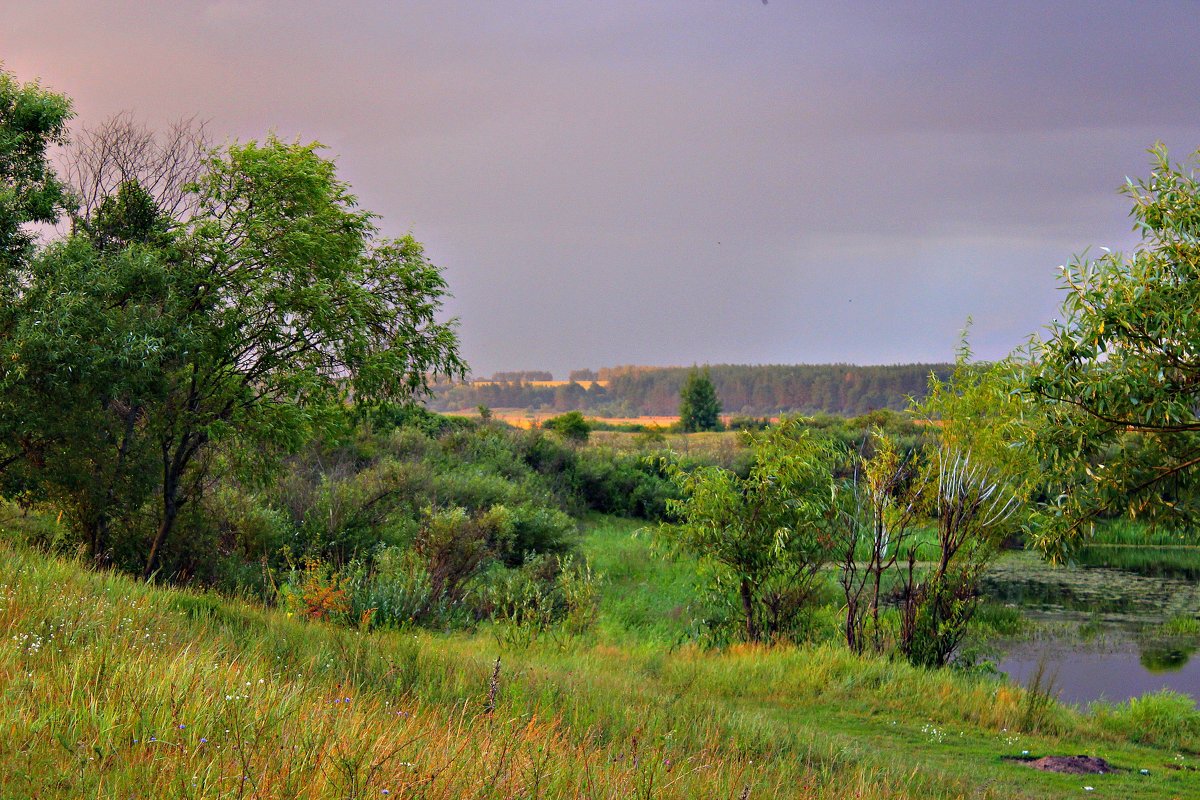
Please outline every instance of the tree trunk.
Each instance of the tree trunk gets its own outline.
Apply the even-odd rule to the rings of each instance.
[[[176,482],[172,486],[164,485],[163,509],[163,516],[151,545],[143,575],[143,579],[148,581],[154,573],[161,547],[173,530],[177,517],[179,508],[178,497],[178,486]]]
[[[740,591],[745,617],[746,635],[749,642],[757,642],[759,639],[759,633],[757,625],[754,618],[754,608],[752,591],[749,579],[743,578],[740,587]]]
[[[172,455],[170,445],[163,445],[163,516],[151,544],[143,574],[143,580],[149,580],[156,570],[161,548],[172,532],[176,522],[180,505],[180,489],[183,472],[189,460],[187,440],[186,436]]]
[[[108,515],[103,515],[98,519],[86,525],[85,530],[90,557],[95,567],[100,569],[108,563],[107,548],[110,521]]]

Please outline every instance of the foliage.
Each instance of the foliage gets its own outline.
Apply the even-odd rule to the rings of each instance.
[[[919,580],[914,566],[918,557],[916,547],[908,555],[904,601],[901,608],[900,650],[913,663],[922,666],[944,666],[966,634],[968,624],[979,602],[978,585],[982,573],[998,549],[1007,522],[1019,504],[998,468],[973,459],[972,453],[959,451],[948,441],[930,458],[928,469],[936,474],[930,476],[931,508],[937,524],[937,546],[932,573]]]
[[[713,431],[722,429],[719,417],[721,407],[707,367],[703,373],[693,367],[680,390],[680,400],[678,412],[680,429],[684,432]]]
[[[173,219],[158,211],[150,194],[129,181],[96,204],[73,236],[41,252],[19,292],[10,283],[5,296],[18,297],[0,325],[20,335],[5,337],[0,377],[0,401],[26,429],[3,431],[4,447],[35,467],[24,474],[28,482],[67,500],[97,561],[108,558],[107,532],[114,518],[140,511],[148,491],[145,476],[156,475],[156,524],[139,564],[144,577],[155,573],[185,505],[198,500],[215,444],[227,440],[266,459],[323,425],[323,414],[350,394],[359,402],[405,400],[424,391],[431,373],[462,373],[453,326],[436,319],[447,286],[414,239],[377,240],[372,221],[315,146],[272,140],[229,145],[206,160],[186,217]],[[52,471],[39,468],[48,457],[55,462]]]
[[[582,634],[595,622],[598,611],[599,580],[586,560],[577,560],[571,556],[538,556],[527,561],[520,569],[502,574],[486,589],[481,600],[488,617],[496,622],[495,633],[503,643],[529,645],[546,636],[567,636]]]
[[[344,621],[350,610],[350,605],[346,590],[346,579],[319,562],[310,560],[304,564],[303,568],[294,572],[291,579],[282,589],[283,600],[286,608],[310,620],[335,621]]]
[[[20,269],[28,256],[33,242],[27,223],[53,223],[69,201],[63,186],[57,178],[47,157],[49,148],[66,142],[67,124],[73,115],[70,102],[66,97],[44,89],[36,83],[20,84],[13,75],[0,67],[0,273]],[[0,291],[0,307],[14,301],[10,277]],[[0,332],[8,333],[3,326]]]
[[[564,414],[545,420],[542,424],[542,428],[555,432],[569,442],[578,443],[586,442],[591,432],[591,426],[579,411],[571,411]]]
[[[841,646],[667,650],[585,638],[506,651],[494,716],[481,714],[498,651],[492,635],[439,635],[417,630],[346,630],[230,598],[136,583],[116,574],[82,571],[77,563],[4,547],[0,559],[8,646],[0,650],[0,673],[8,677],[0,719],[11,744],[0,748],[0,795],[8,797],[154,796],[331,798],[336,797],[496,797],[740,797],[749,784],[751,797],[885,798],[889,800],[1020,797],[1036,800],[1080,793],[1078,777],[1042,773],[1003,760],[1022,753],[1088,752],[1129,769],[1102,777],[1108,793],[1133,800],[1191,796],[1200,714],[1178,697],[1087,713],[1055,704],[1045,734],[1017,730],[1025,692],[1019,687],[952,671],[919,670],[893,658],[857,657]]]
[[[915,529],[926,509],[925,482],[918,455],[901,453],[894,439],[876,428],[864,442],[855,456],[852,504],[844,513],[838,532],[839,581],[845,602],[844,636],[848,647],[859,654],[869,649],[882,653],[885,645],[880,615],[884,575],[896,569],[903,555],[913,564]]]
[[[1031,343],[1025,378],[1029,391],[1043,401],[1051,421],[1044,454],[1059,486],[1046,515],[1048,544],[1060,548],[1078,540],[1092,517],[1124,510],[1138,516],[1195,518],[1197,467],[1200,463],[1200,420],[1197,416],[1200,369],[1195,350],[1200,339],[1200,318],[1193,312],[1200,302],[1200,184],[1196,175],[1197,155],[1185,164],[1172,164],[1163,145],[1152,148],[1153,166],[1148,178],[1127,181],[1122,191],[1132,202],[1131,216],[1142,241],[1132,253],[1107,252],[1096,258],[1077,258],[1062,268],[1062,287],[1065,292],[1060,319],[1051,325],[1045,339]]]
[[[74,237],[41,250],[31,261],[22,278],[11,272],[0,276],[14,300],[0,306],[0,325],[8,334],[0,338],[0,448],[9,454],[14,466],[7,476],[8,491],[47,500],[66,513],[97,563],[108,563],[111,555],[110,528],[129,526],[155,488],[157,454],[148,430],[147,407],[161,404],[167,396],[165,342],[175,334],[173,324],[160,310],[168,291],[160,254],[138,246],[108,251],[99,250],[83,237]]]
[[[792,421],[750,439],[755,459],[747,478],[717,467],[699,467],[688,472],[677,464],[668,465],[667,472],[684,497],[667,502],[675,523],[660,525],[657,536],[666,549],[694,554],[709,568],[717,591],[735,593],[741,612],[742,638],[752,642],[777,639],[792,633],[809,598],[814,577],[830,555],[830,528],[836,517],[832,467],[839,455],[827,441],[813,436]]]

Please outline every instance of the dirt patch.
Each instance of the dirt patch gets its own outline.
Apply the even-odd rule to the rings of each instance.
[[[1069,774],[1104,774],[1116,772],[1119,770],[1101,758],[1080,755],[1078,756],[1047,756],[1036,759],[1021,759],[1022,763],[1033,768],[1044,771]]]

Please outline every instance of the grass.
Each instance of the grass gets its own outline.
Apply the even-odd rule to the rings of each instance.
[[[152,587],[19,548],[0,547],[0,675],[6,694],[0,713],[0,797],[87,797],[724,798],[749,797],[858,798],[1046,798],[1081,793],[1081,778],[1041,773],[1004,759],[1008,756],[1087,753],[1104,757],[1127,771],[1087,778],[1097,797],[1160,798],[1195,796],[1193,768],[1200,745],[1200,716],[1187,698],[1159,696],[1085,715],[1052,702],[1031,716],[1025,690],[984,677],[922,670],[884,659],[855,657],[836,645],[705,651],[690,645],[666,646],[684,620],[690,567],[653,562],[630,524],[594,518],[586,541],[594,559],[610,573],[598,629],[587,637],[502,649],[487,631],[455,635],[416,631],[360,632],[296,619],[281,612],[207,594]],[[501,664],[497,689],[491,690],[497,656]]]
[[[1099,545],[1143,547],[1171,547],[1175,546],[1192,547],[1200,547],[1200,531],[1185,528],[1164,526],[1152,526],[1137,520],[1119,518],[1099,522],[1086,543],[1095,546]]]
[[[590,446],[603,447],[622,452],[656,453],[670,450],[683,457],[705,463],[715,464],[728,468],[734,468],[750,457],[745,435],[738,431],[683,433],[664,432],[657,435],[616,431],[594,431],[589,438]]]

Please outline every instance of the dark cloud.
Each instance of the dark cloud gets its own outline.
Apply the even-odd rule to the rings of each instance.
[[[819,4],[725,0],[345,4],[246,0],[149,5],[64,1],[7,3],[0,33],[0,54],[8,68],[73,95],[84,123],[129,108],[153,123],[197,113],[234,138],[278,134],[321,139],[388,232],[413,231],[451,279],[467,357],[481,374],[504,368],[569,368],[619,363],[856,361],[884,362],[949,358],[967,316],[974,316],[973,342],[984,357],[1005,353],[1054,315],[1056,265],[1090,245],[1129,246],[1127,204],[1115,192],[1125,175],[1146,171],[1145,147],[1162,138],[1180,157],[1200,145],[1198,28],[1192,3]]]

